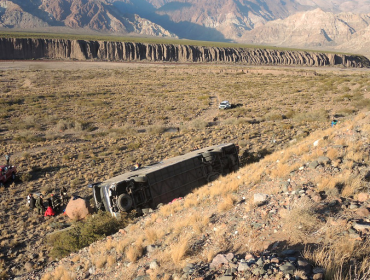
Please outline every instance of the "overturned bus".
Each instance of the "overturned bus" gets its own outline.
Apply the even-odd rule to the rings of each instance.
[[[161,203],[167,203],[178,197],[184,196],[192,190],[205,184],[221,175],[225,175],[231,172],[236,171],[239,167],[238,147],[231,143],[227,144],[222,144],[196,150],[183,155],[167,159],[157,163],[137,169],[109,179],[103,182],[90,185],[93,189],[93,193],[96,206],[99,209],[111,212],[115,216],[122,211],[129,211],[133,209],[154,208]]]

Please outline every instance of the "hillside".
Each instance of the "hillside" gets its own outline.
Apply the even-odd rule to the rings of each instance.
[[[260,279],[275,277],[285,279],[294,276],[304,279],[349,279],[355,275],[361,279],[367,279],[370,274],[369,261],[370,245],[368,237],[370,228],[369,159],[370,113],[365,111],[351,120],[344,121],[332,128],[318,131],[285,149],[268,155],[257,163],[247,165],[237,172],[198,189],[181,200],[169,204],[141,218],[118,233],[113,235],[63,259],[32,275],[43,275],[43,279],[73,279],[78,278],[103,279],[237,279],[252,277]]]
[[[81,235],[85,240],[80,244],[89,244],[106,233],[86,229],[84,234],[61,239],[62,245],[49,240],[49,234],[75,223],[60,213],[55,217],[47,218],[30,211],[25,204],[27,195],[43,193],[47,199],[66,185],[69,194],[85,197],[92,203],[92,191],[86,186],[123,173],[136,162],[148,165],[166,158],[183,154],[197,147],[205,147],[230,141],[239,145],[241,161],[245,166],[240,172],[195,192],[186,199],[137,220],[126,231],[125,243],[136,233],[139,251],[122,243],[103,244],[109,249],[83,249],[93,257],[74,255],[66,268],[71,272],[89,278],[102,279],[104,273],[109,273],[109,279],[116,276],[109,271],[117,268],[117,278],[123,270],[130,279],[138,275],[136,263],[129,265],[143,246],[154,244],[158,250],[154,255],[160,267],[159,273],[178,274],[185,267],[181,254],[173,260],[168,248],[182,241],[180,233],[189,233],[189,243],[194,259],[184,259],[209,273],[208,265],[218,253],[233,252],[238,263],[247,251],[253,252],[256,263],[262,247],[257,241],[279,241],[283,248],[300,248],[306,238],[316,244],[325,244],[324,231],[331,239],[330,217],[337,218],[334,203],[328,211],[325,203],[335,201],[356,210],[357,190],[364,193],[368,184],[368,140],[368,115],[358,113],[369,110],[369,69],[313,67],[254,67],[235,64],[119,63],[97,62],[3,61],[0,65],[0,88],[1,94],[0,123],[1,155],[11,154],[10,162],[19,170],[17,179],[0,188],[0,211],[5,214],[0,217],[0,276],[8,275],[22,279],[32,278],[34,274],[54,273],[55,257],[67,256],[79,247],[74,240]],[[294,200],[298,200],[297,191],[301,197],[310,197],[320,202],[318,211],[305,216],[310,223],[302,224],[304,232],[286,222],[282,207],[289,210]],[[355,211],[344,207],[337,210],[349,234],[363,235],[354,231],[366,225],[366,218],[359,222]],[[269,195],[269,202],[260,207],[253,207],[254,191]],[[218,110],[218,102],[228,100],[236,106],[229,110]],[[150,257],[146,253],[137,260],[141,268],[145,268]],[[61,267],[54,279],[69,278]],[[339,125],[329,129],[332,118],[339,120]],[[285,227],[296,234],[291,236],[282,231]],[[111,252],[109,256],[98,254],[104,251]],[[112,240],[121,241],[118,233]],[[354,218],[360,226],[354,228]],[[258,235],[261,229],[268,235]],[[354,230],[349,227],[348,221],[352,222]],[[287,214],[288,220],[297,221]],[[312,143],[321,138],[317,146]],[[94,218],[104,222],[99,215]],[[339,200],[339,195],[347,200]]]

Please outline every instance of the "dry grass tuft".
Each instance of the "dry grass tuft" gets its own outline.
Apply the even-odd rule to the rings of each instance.
[[[70,271],[63,266],[60,266],[55,269],[53,277],[54,280],[73,280],[74,278]]]
[[[360,176],[350,176],[345,180],[344,185],[344,187],[342,193],[342,194],[344,197],[348,197],[353,195],[361,190],[364,185]]]
[[[131,242],[131,240],[127,238],[123,238],[125,239],[120,240],[117,245],[116,249],[118,253],[123,254],[128,246]]]
[[[314,232],[320,229],[324,225],[319,218],[318,220],[318,215],[315,211],[313,202],[308,199],[306,200],[302,199],[299,203],[293,205],[291,210],[286,212],[284,216],[283,215],[284,231],[289,232],[289,236],[291,240],[297,242],[297,241],[301,242],[305,240],[305,236]]]
[[[237,200],[237,198],[235,196],[231,195],[226,195],[228,196],[224,197],[222,202],[217,205],[217,208],[219,212],[223,212],[231,209],[232,207],[233,209],[234,204]]]
[[[312,248],[306,247],[303,253],[303,257],[313,262],[316,265],[326,268],[325,279],[343,280],[348,279],[369,279],[370,275],[370,240],[360,243],[359,243],[354,240],[349,240],[345,237],[340,239],[332,240],[330,245],[323,245],[318,248],[313,250]]]
[[[315,178],[315,182],[319,191],[328,191],[330,192],[336,189],[336,186],[341,182],[340,178],[331,176],[327,176],[323,177],[319,177]]]
[[[148,227],[145,231],[145,235],[147,240],[148,240],[148,242],[152,244],[156,242],[158,238],[157,231],[153,229],[149,228]]]
[[[179,242],[171,246],[171,258],[173,262],[175,265],[179,265],[183,258],[188,254],[189,246],[189,242],[188,238],[184,237],[180,239]]]
[[[116,257],[111,255],[110,254],[107,258],[107,265],[108,267],[112,267],[116,262]]]
[[[333,148],[329,148],[327,152],[326,151],[326,156],[330,158],[332,160],[333,160],[337,159],[339,155],[339,151],[337,149]]]
[[[136,262],[143,254],[144,249],[141,242],[141,244],[136,244],[132,245],[127,249],[126,254],[126,258],[131,262]]]
[[[105,256],[99,256],[94,259],[93,262],[97,268],[102,268],[106,265],[107,261],[107,256],[103,255]]]

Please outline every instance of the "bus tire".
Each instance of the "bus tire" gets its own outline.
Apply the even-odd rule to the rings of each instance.
[[[131,196],[128,194],[124,193],[120,195],[119,195],[117,199],[117,204],[118,208],[122,211],[129,211],[132,207],[133,202]]]
[[[216,180],[220,175],[220,173],[216,172],[212,172],[212,173],[208,175],[207,180],[209,182]]]

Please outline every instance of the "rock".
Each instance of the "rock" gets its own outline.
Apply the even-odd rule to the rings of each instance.
[[[320,194],[316,194],[312,196],[312,200],[316,202],[319,202],[323,200],[322,196]]]
[[[143,214],[145,215],[150,213],[151,208],[143,208],[142,211]]]
[[[149,268],[154,270],[159,268],[159,266],[157,262],[156,261],[152,261],[149,266]]]
[[[258,267],[252,270],[253,275],[258,276],[265,274],[266,272],[262,267]]]
[[[154,252],[157,248],[157,246],[153,245],[148,245],[146,248],[146,252],[149,253],[150,253]]]
[[[310,169],[314,169],[319,165],[318,161],[314,160],[316,161],[314,161],[309,164],[309,167]]]
[[[321,156],[317,158],[317,162],[320,164],[329,164],[331,160],[330,159],[330,158],[325,156]]]
[[[227,258],[222,254],[218,254],[212,261],[210,265],[210,268],[216,268],[222,265],[223,264],[228,264],[229,262]]]
[[[259,193],[255,194],[254,195],[254,204],[260,205],[265,203],[267,201],[268,197],[268,195]]]
[[[31,272],[33,269],[33,264],[30,262],[26,262],[24,266],[24,267],[27,272]]]
[[[353,228],[358,231],[361,231],[370,230],[370,224],[364,224],[356,222],[356,223],[353,224]]]
[[[234,272],[235,274],[237,271],[237,269],[235,268],[228,268],[225,273],[224,275],[227,276],[232,276]]]
[[[244,262],[240,262],[238,267],[238,271],[240,272],[250,270],[250,268],[248,264]]]
[[[317,139],[319,140],[316,140],[313,144],[314,147],[317,147],[318,146],[320,141],[321,141],[321,139]]]
[[[359,207],[359,205],[355,203],[351,203],[349,207],[351,210],[356,209],[360,208]]]
[[[281,188],[283,192],[288,192],[288,188],[290,184],[290,182],[288,181],[287,182],[283,182],[281,185]]]
[[[370,195],[368,193],[364,193],[362,192],[358,194],[357,198],[359,202],[363,202],[367,201],[370,197]]]
[[[80,220],[85,218],[88,214],[92,213],[89,203],[85,200],[81,198],[74,199],[72,198],[67,205],[65,212],[68,217],[73,220]]]
[[[259,258],[256,263],[258,266],[263,266],[264,262],[262,258]]]
[[[135,280],[150,280],[150,277],[146,275],[141,275],[143,276],[139,276],[135,278],[133,279]]]
[[[233,276],[228,276],[224,275],[224,276],[219,277],[216,279],[221,280],[233,280]]]
[[[334,207],[339,204],[337,200],[334,200],[330,202],[328,206],[330,207]]]
[[[360,209],[356,210],[356,214],[361,217],[364,218],[369,217],[370,215],[370,211],[366,208],[358,208]]]
[[[190,263],[188,264],[183,268],[183,272],[188,273],[192,273],[194,271],[195,265]]]
[[[233,260],[234,256],[234,254],[233,253],[229,253],[225,255],[226,259],[230,262]]]
[[[325,269],[321,267],[314,267],[313,270],[314,275],[315,274],[320,273],[324,274],[325,273]]]
[[[297,250],[293,250],[289,249],[288,250],[284,250],[284,251],[280,253],[284,256],[291,256],[296,254],[297,253],[299,252]]]
[[[91,274],[95,274],[95,267],[93,266],[91,267],[90,267],[88,271],[90,275]]]
[[[292,264],[288,262],[284,264],[279,267],[281,271],[285,274],[294,274],[294,272],[296,269],[296,267]]]
[[[305,260],[299,259],[297,263],[299,267],[304,267],[310,264],[309,263],[307,260]]]

